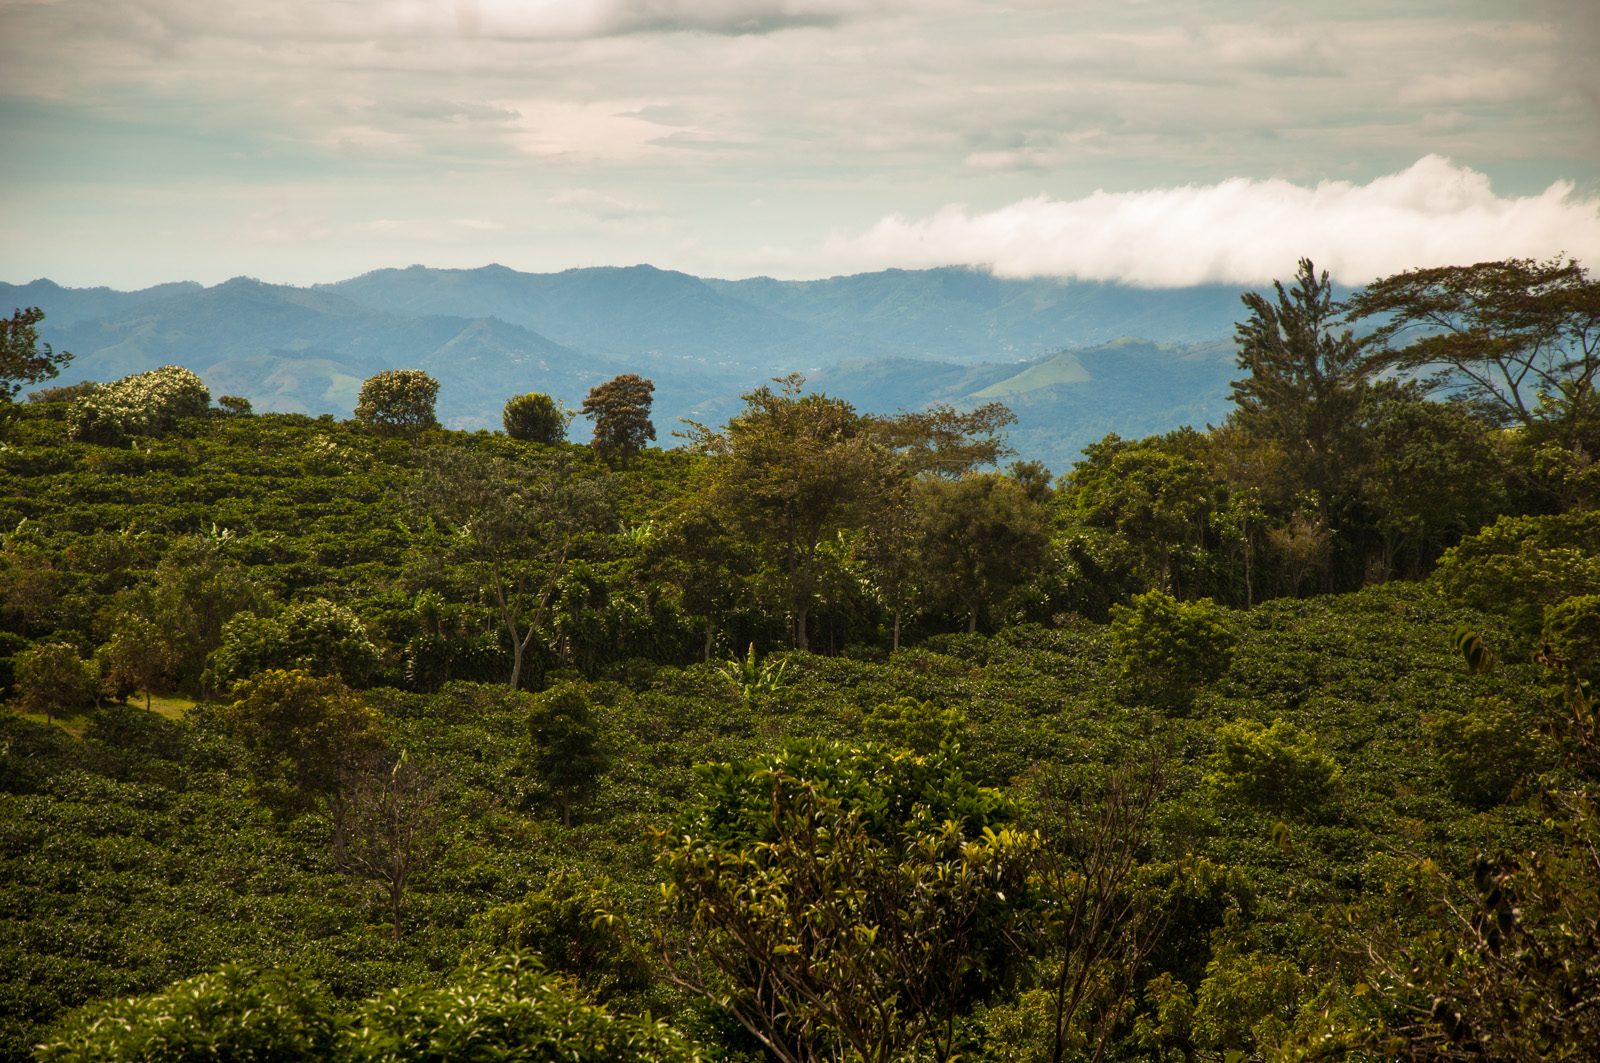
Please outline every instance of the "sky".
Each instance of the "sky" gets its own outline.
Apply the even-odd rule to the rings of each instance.
[[[212,284],[237,275],[304,285],[391,266],[475,267],[494,262],[530,272],[647,262],[704,276],[809,278],[895,267],[973,264],[1007,275],[1092,278],[1159,287],[1288,277],[1303,254],[1347,284],[1419,266],[1565,254],[1600,267],[1600,6],[1596,0],[1345,0],[1337,4],[1204,0],[209,0],[0,0],[0,280],[130,288],[185,278]]]

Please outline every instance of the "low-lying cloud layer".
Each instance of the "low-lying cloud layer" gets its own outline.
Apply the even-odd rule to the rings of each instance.
[[[1358,284],[1409,268],[1563,254],[1600,264],[1600,197],[1579,196],[1570,182],[1557,182],[1537,196],[1496,196],[1486,175],[1431,154],[1405,170],[1361,184],[1326,180],[1310,188],[1282,180],[1229,179],[1216,184],[1120,193],[1100,192],[1067,203],[1039,195],[984,214],[953,205],[919,221],[890,215],[859,236],[836,235],[828,242],[828,255],[849,257],[865,268],[980,264],[1008,277],[1052,276],[1169,287],[1209,283],[1257,284],[1291,273],[1298,257],[1308,256],[1344,283]]]

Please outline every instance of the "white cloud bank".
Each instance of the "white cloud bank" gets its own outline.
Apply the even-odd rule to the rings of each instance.
[[[1206,283],[1258,284],[1291,274],[1298,258],[1305,255],[1344,283],[1357,284],[1410,268],[1563,254],[1600,268],[1600,197],[1579,196],[1571,182],[1557,182],[1535,197],[1497,197],[1486,175],[1431,154],[1405,170],[1361,185],[1327,180],[1310,189],[1282,180],[1229,179],[1214,185],[1092,195],[1066,203],[1039,195],[987,213],[970,214],[958,204],[918,221],[888,216],[859,236],[836,234],[827,242],[827,255],[867,268],[976,264],[1008,277],[1050,276],[1123,282],[1146,287],[1174,287]]]

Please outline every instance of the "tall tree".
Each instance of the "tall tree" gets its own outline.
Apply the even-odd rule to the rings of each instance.
[[[1170,452],[1154,439],[1136,443],[1122,443],[1113,449],[1109,440],[1097,445],[1096,461],[1086,462],[1081,474],[1075,470],[1071,481],[1072,497],[1079,515],[1085,524],[1113,529],[1143,557],[1146,577],[1155,588],[1166,592],[1173,581],[1172,553],[1187,542],[1198,542],[1203,533],[1215,482],[1209,470],[1200,462]]]
[[[549,602],[576,540],[585,532],[601,527],[611,514],[605,482],[583,475],[562,455],[540,466],[495,458],[468,448],[435,448],[427,452],[412,496],[419,509],[450,532],[450,549],[474,570],[484,591],[492,598],[511,645],[513,661],[508,683],[515,690],[521,682],[525,654],[544,621]]]
[[[656,440],[655,428],[649,417],[655,383],[630,372],[590,389],[580,411],[594,423],[592,449],[608,460],[614,455],[625,467],[634,454],[642,450],[646,442]]]
[[[173,543],[156,569],[154,586],[132,594],[126,610],[149,616],[166,635],[169,659],[183,680],[200,683],[204,695],[206,680],[203,673],[208,655],[220,645],[224,625],[240,611],[257,607],[263,601],[263,592],[242,567],[225,554],[223,536],[188,536]]]
[[[872,418],[872,433],[882,445],[897,456],[909,473],[953,479],[986,465],[997,465],[1001,459],[1016,452],[1006,444],[1004,429],[1017,421],[1015,414],[1001,402],[994,401],[963,413],[948,405],[936,403],[925,409],[900,413],[893,417]]]
[[[748,592],[747,587],[756,567],[748,549],[715,509],[693,494],[670,507],[666,521],[650,527],[643,539],[641,562],[646,576],[677,588],[685,613],[705,617],[703,660],[710,662],[720,616],[735,607]]]
[[[821,541],[859,520],[896,474],[890,458],[871,438],[870,422],[845,401],[819,394],[802,394],[804,378],[797,374],[777,380],[779,390],[766,386],[744,395],[746,407],[719,433],[692,422],[688,434],[696,450],[708,459],[698,472],[701,497],[763,554],[793,618],[795,647],[808,650],[807,620],[817,589]]]
[[[9,319],[0,319],[0,404],[10,404],[23,387],[54,378],[73,356],[68,352],[55,353],[50,344],[39,342],[37,325],[46,316],[39,307],[17,309]]]
[[[1236,326],[1237,364],[1251,375],[1233,383],[1230,397],[1237,406],[1231,418],[1251,436],[1280,446],[1301,482],[1317,499],[1318,527],[1331,548],[1331,512],[1333,496],[1352,471],[1359,442],[1359,421],[1371,367],[1364,357],[1364,346],[1342,322],[1327,272],[1317,273],[1311,259],[1301,258],[1292,288],[1275,281],[1276,302],[1255,291],[1241,297],[1251,316]],[[1332,564],[1325,567],[1331,591]]]
[[[1479,411],[1495,421],[1551,431],[1560,443],[1570,446],[1583,423],[1600,418],[1600,400],[1594,391],[1600,375],[1600,283],[1575,261],[1516,259],[1409,271],[1375,281],[1348,301],[1352,319],[1377,319],[1380,323],[1373,336],[1375,366],[1417,374],[1434,371],[1430,384],[1462,393]]]
[[[974,473],[954,481],[928,479],[918,484],[916,549],[927,584],[956,598],[968,613],[968,632],[975,632],[981,612],[1043,569],[1048,556],[1050,537],[1048,515],[1020,483],[998,474]]]
[[[537,782],[560,809],[564,826],[571,828],[571,805],[592,793],[611,763],[602,748],[589,701],[580,687],[564,683],[538,696],[528,715],[528,768]]]
[[[1426,556],[1452,543],[1438,540],[1454,531],[1456,537],[1474,532],[1493,517],[1505,491],[1505,460],[1496,447],[1492,428],[1457,404],[1432,402],[1402,395],[1376,404],[1366,421],[1370,435],[1370,458],[1362,478],[1362,494],[1376,512],[1376,526],[1383,538],[1382,572],[1387,579],[1402,549],[1412,554],[1412,572],[1420,576]]]

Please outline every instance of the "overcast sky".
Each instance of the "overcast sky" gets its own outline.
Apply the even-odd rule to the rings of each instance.
[[[240,274],[305,285],[385,266],[506,266],[533,271],[646,262],[705,275],[811,277],[897,266],[974,263],[1011,275],[1055,274],[1167,285],[1286,277],[1305,253],[1351,284],[1411,266],[1565,252],[1600,267],[1600,3],[1595,0],[1342,0],[1338,4],[1106,0],[64,0],[0,0],[0,280],[131,287],[184,278],[212,282]]]

